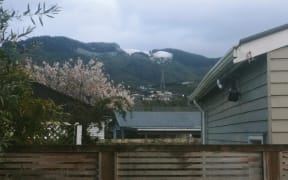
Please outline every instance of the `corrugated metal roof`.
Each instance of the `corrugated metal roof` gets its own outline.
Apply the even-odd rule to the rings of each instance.
[[[119,125],[121,127],[140,129],[146,129],[144,128],[151,129],[166,129],[164,128],[171,129],[200,129],[201,127],[201,113],[199,112],[130,112],[132,113],[127,113],[125,118],[123,118],[121,114],[116,113],[116,118]]]

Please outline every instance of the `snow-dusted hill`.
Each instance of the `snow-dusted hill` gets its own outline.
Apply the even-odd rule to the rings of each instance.
[[[104,69],[115,82],[124,82],[135,88],[140,85],[159,86],[161,75],[161,70],[165,69],[165,80],[166,84],[171,84],[176,83],[180,84],[187,81],[192,82],[198,82],[202,77],[212,66],[216,62],[216,58],[211,58],[175,49],[155,49],[146,51],[134,49],[123,49],[116,43],[95,42],[91,43],[85,43],[65,37],[55,37],[46,36],[42,37],[34,37],[18,43],[19,54],[18,54],[19,58],[32,57],[34,61],[39,62],[44,61],[52,63],[56,61],[60,61],[60,63],[66,60],[81,58],[87,62],[91,59],[95,59],[104,62]],[[36,41],[40,45],[36,48],[31,48]],[[30,50],[23,54],[23,47],[25,47]]]

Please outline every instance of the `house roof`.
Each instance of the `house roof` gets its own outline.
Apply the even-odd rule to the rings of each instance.
[[[123,128],[141,129],[142,130],[148,129],[153,130],[153,129],[162,130],[186,130],[200,130],[201,128],[201,113],[199,112],[130,112],[132,113],[127,113],[125,117],[123,119],[123,116],[117,113],[116,114],[116,118],[119,126]]]
[[[196,100],[202,97],[214,87],[216,86],[217,79],[224,77],[227,73],[232,71],[240,66],[241,62],[249,59],[251,60],[255,57],[280,48],[288,45],[288,24],[286,24],[281,26],[259,33],[253,35],[242,39],[239,41],[238,45],[233,47],[214,65],[203,78],[193,92],[189,97],[190,100]]]
[[[247,43],[260,38],[273,34],[287,29],[288,28],[288,24],[286,24],[279,26],[265,31],[249,36],[240,40],[239,43],[240,45],[246,43]]]
[[[72,122],[87,122],[91,121],[95,119],[94,114],[94,108],[90,105],[85,103],[70,96],[66,95],[47,86],[33,81],[32,86],[33,92],[33,96],[38,98],[45,99],[52,99],[55,103],[55,104],[63,106],[63,111],[68,113],[72,116],[68,119]]]

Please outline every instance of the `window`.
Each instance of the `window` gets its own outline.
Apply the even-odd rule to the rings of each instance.
[[[263,136],[259,135],[260,136],[249,136],[248,139],[248,144],[263,144]]]

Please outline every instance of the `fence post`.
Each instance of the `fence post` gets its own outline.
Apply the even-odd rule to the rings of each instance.
[[[81,145],[82,143],[82,125],[79,125],[79,123],[76,127],[76,145]]]
[[[99,168],[100,180],[112,180],[116,179],[115,170],[116,170],[115,159],[116,153],[114,152],[99,152],[100,154],[100,163]]]
[[[264,168],[264,172],[265,180],[280,180],[280,158],[279,156],[280,152],[276,151],[269,151],[267,152],[263,152],[264,154],[264,165],[263,163]]]

